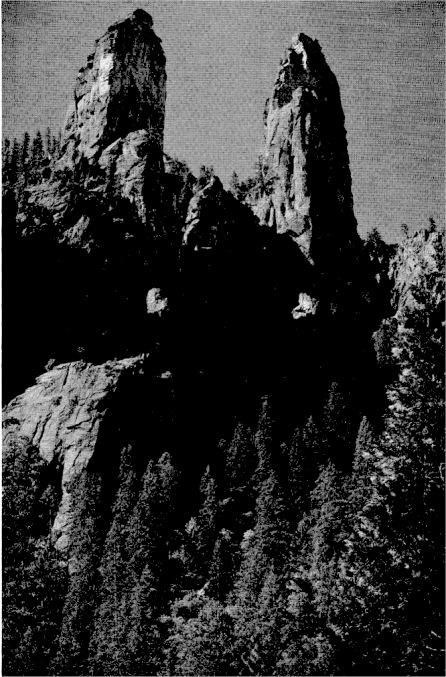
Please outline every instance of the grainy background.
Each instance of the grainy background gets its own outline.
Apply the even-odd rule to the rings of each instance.
[[[401,223],[406,222],[411,230],[427,223],[429,215],[444,225],[444,3],[427,1],[317,2],[313,0],[288,2],[190,1],[64,2],[29,1],[2,1],[3,39],[3,134],[11,137],[51,126],[54,132],[61,126],[77,73],[93,48],[94,41],[111,24],[139,6],[153,14],[155,32],[162,38],[167,58],[168,90],[164,149],[186,161],[196,173],[200,164],[212,164],[225,182],[234,169],[243,178],[251,172],[257,154],[262,150],[262,117],[264,102],[271,92],[280,58],[295,32],[303,32],[319,40],[328,62],[338,78],[346,119],[356,213],[361,235],[376,225],[388,240],[398,240]]]

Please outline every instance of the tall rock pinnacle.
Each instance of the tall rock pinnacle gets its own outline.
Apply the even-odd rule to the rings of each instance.
[[[166,89],[165,57],[160,40],[152,29],[152,18],[144,10],[137,10],[123,21],[112,25],[96,43],[95,50],[87,59],[87,64],[79,71],[74,90],[74,101],[68,116],[65,132],[65,142],[68,148],[75,147],[78,155],[89,159],[95,157],[115,140],[138,130],[146,130],[152,140],[162,147],[163,141]]]
[[[309,260],[324,267],[336,256],[336,251],[343,251],[358,240],[354,214],[346,136],[338,83],[326,62],[318,42],[302,34],[295,36],[281,63],[272,96],[266,103],[265,116],[265,146],[263,160],[264,191],[254,208],[262,223],[273,227],[279,232],[290,231]]]
[[[138,9],[124,20],[112,25],[96,43],[94,52],[88,57],[86,65],[79,71],[74,88],[74,98],[67,115],[62,144],[62,156],[58,163],[58,169],[71,171],[77,168],[84,176],[96,172],[100,167],[108,184],[112,184],[125,197],[135,203],[141,219],[146,221],[147,203],[147,177],[151,172],[158,173],[162,171],[162,159],[166,90],[165,56],[159,39],[152,29],[152,18],[144,10]]]

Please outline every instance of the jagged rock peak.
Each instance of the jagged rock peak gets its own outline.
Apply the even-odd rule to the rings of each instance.
[[[79,71],[74,90],[74,101],[68,114],[64,132],[63,152],[68,163],[84,158],[90,161],[98,157],[104,149],[119,138],[125,138],[129,133],[141,130],[147,133],[152,143],[162,150],[163,142],[166,89],[165,56],[159,39],[152,29],[153,22],[151,16],[143,10],[138,9],[125,19],[110,26],[101,38],[96,41],[94,52],[88,57],[86,65]]]
[[[146,11],[140,8],[138,8],[129,14],[126,20],[134,21],[139,23],[141,25],[145,24],[151,28],[153,27],[153,20],[151,15]],[[113,26],[120,24],[122,22],[116,22]]]
[[[262,171],[262,189],[254,201],[253,207],[261,222],[272,227],[279,232],[289,231],[295,238],[308,260],[325,268],[329,265],[336,265],[337,254],[357,245],[359,241],[354,214],[344,117],[337,80],[327,63],[318,42],[301,33],[294,37],[280,65],[272,96],[267,100],[265,110],[265,142]]]
[[[324,79],[336,79],[327,64],[318,41],[311,38],[300,32],[292,38],[291,44],[281,61],[278,75],[274,87],[272,105],[280,107],[290,101],[294,90],[299,86],[316,86],[323,83]]]

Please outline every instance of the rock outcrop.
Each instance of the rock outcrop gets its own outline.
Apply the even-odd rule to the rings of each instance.
[[[297,320],[303,318],[316,315],[317,310],[318,306],[318,301],[306,293],[300,293],[299,296],[299,300],[297,306],[293,308],[292,313],[293,319]]]
[[[163,172],[163,146],[166,88],[165,56],[159,39],[152,29],[152,18],[144,10],[136,10],[128,18],[111,26],[96,43],[95,50],[88,58],[86,64],[79,72],[74,89],[74,99],[68,112],[62,138],[61,156],[49,181],[30,190],[27,202],[48,209],[58,221],[62,219],[73,200],[72,182],[91,193],[120,195],[134,204],[141,221],[146,224],[149,212],[156,208],[159,197],[159,179]],[[155,219],[149,219],[152,227]]]
[[[133,390],[137,387],[137,382],[144,372],[144,357],[136,357],[118,361],[112,361],[99,365],[93,365],[82,361],[62,364],[40,376],[36,384],[11,401],[3,411],[4,432],[3,443],[6,447],[11,439],[25,438],[38,450],[42,458],[49,464],[54,464],[62,469],[62,496],[59,510],[53,525],[53,533],[57,541],[57,547],[62,550],[68,548],[72,514],[72,504],[70,494],[70,486],[79,474],[90,465],[100,449],[104,428],[109,425],[107,418],[131,382]]]
[[[290,47],[282,60],[271,98],[267,101],[265,111],[265,143],[260,194],[252,201],[254,212],[259,216],[261,223],[270,226],[280,233],[290,231],[309,261],[321,267],[338,266],[340,255],[350,254],[350,250],[358,245],[358,240],[351,188],[351,180],[344,119],[337,80],[327,64],[318,42],[300,33],[293,39]]]
[[[224,250],[229,244],[240,243],[248,234],[254,239],[259,239],[260,233],[257,220],[247,208],[239,203],[230,193],[224,190],[220,179],[216,176],[212,176],[205,184],[197,187],[194,194],[189,203],[185,223],[182,244],[186,249],[198,251],[207,250]]]
[[[94,53],[88,57],[86,65],[79,72],[75,86],[73,107],[68,115],[65,128],[63,149],[68,157],[82,157],[88,160],[97,159],[107,146],[133,132],[144,129],[149,139],[160,149],[163,144],[166,88],[165,58],[161,42],[152,29],[153,23],[149,14],[139,8],[123,21],[112,25],[97,42]]]
[[[160,316],[168,311],[169,304],[167,299],[159,288],[153,288],[148,291],[146,299],[147,314]]]

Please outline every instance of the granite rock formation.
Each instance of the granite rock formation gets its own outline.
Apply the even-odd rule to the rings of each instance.
[[[69,486],[77,472],[99,458],[107,466],[97,449],[104,420],[125,420],[131,405],[135,429],[146,426],[147,402],[153,399],[163,429],[162,444],[173,435],[172,448],[177,452],[194,447],[194,459],[187,460],[191,475],[208,462],[209,451],[232,422],[254,410],[262,394],[278,391],[286,426],[295,426],[294,416],[307,417],[330,381],[346,376],[355,380],[367,330],[357,328],[364,309],[357,286],[357,250],[359,243],[353,211],[347,149],[338,86],[316,42],[301,35],[294,42],[282,65],[267,112],[263,185],[252,209],[225,190],[217,176],[203,176],[195,182],[185,166],[162,153],[165,93],[165,57],[149,16],[141,10],[107,30],[76,80],[74,104],[65,128],[61,156],[50,179],[26,191],[26,210],[16,218],[22,230],[13,255],[29,276],[36,279],[36,309],[30,309],[26,285],[9,309],[8,321],[18,327],[8,354],[31,353],[26,385],[49,363],[66,362],[38,379],[38,383],[7,405],[6,416],[16,422],[9,432],[27,437],[49,463],[56,459],[63,467],[63,502],[54,527],[60,548],[69,546],[70,505]],[[164,390],[175,389],[174,423],[143,363],[133,355],[156,351],[157,368]],[[28,347],[27,326],[30,317],[43,326],[35,345]],[[5,275],[12,287],[24,277],[19,266],[12,264]],[[141,432],[145,446],[157,448],[155,426]],[[143,387],[127,387],[135,370],[145,379]],[[42,263],[47,273],[43,284],[37,272]],[[50,233],[50,245],[41,237],[42,233]],[[37,242],[22,235],[37,233]]]
[[[60,365],[38,377],[36,384],[14,399],[4,408],[3,417],[5,431],[3,442],[6,448],[11,438],[24,437],[35,447],[46,462],[62,468],[62,496],[59,510],[53,525],[53,533],[57,541],[57,547],[62,550],[68,546],[72,512],[70,493],[70,485],[83,470],[88,467],[100,447],[104,430],[109,424],[108,419],[120,392],[128,386],[128,382],[132,379],[134,388],[143,368],[144,358],[137,357],[119,361],[111,361],[97,366],[80,361]]]
[[[231,244],[240,243],[248,233],[252,238],[253,247],[256,239],[261,238],[257,220],[247,208],[239,203],[229,192],[225,191],[221,182],[217,176],[213,176],[203,185],[197,187],[189,203],[183,231],[182,246],[187,250],[201,251],[206,250],[224,250]]]
[[[291,232],[309,261],[322,268],[339,266],[339,259],[348,258],[359,245],[354,212],[344,118],[337,79],[326,62],[318,42],[300,33],[293,39],[290,47],[282,60],[271,98],[265,104],[265,142],[262,171],[262,185],[259,193],[252,202],[254,211],[259,217],[261,223],[270,226],[278,232]]]
[[[68,111],[62,139],[61,156],[49,181],[28,191],[28,203],[42,207],[52,212],[57,221],[63,219],[74,198],[72,183],[94,194],[121,196],[134,204],[141,220],[145,225],[149,212],[156,211],[159,198],[159,178],[163,171],[163,145],[166,87],[165,57],[160,40],[153,31],[151,16],[143,10],[136,10],[128,18],[111,26],[96,43],[95,50],[88,58],[86,64],[79,72],[74,89],[74,99]],[[152,217],[150,225],[155,225]]]
[[[152,29],[153,23],[149,14],[142,10],[136,10],[127,19],[111,26],[97,42],[94,53],[88,57],[86,65],[79,72],[74,90],[74,100],[65,125],[63,148],[64,156],[82,158],[88,161],[99,158],[101,154],[109,145],[133,132],[145,130],[149,139],[160,149],[163,145],[166,87],[165,58],[161,42]]]

